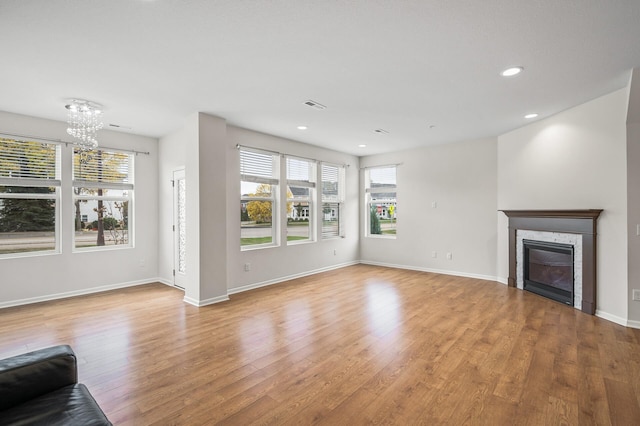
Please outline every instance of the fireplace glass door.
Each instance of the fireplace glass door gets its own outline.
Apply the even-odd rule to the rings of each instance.
[[[524,250],[524,263],[523,267],[524,277],[524,289],[563,303],[573,305],[574,283],[574,249],[572,245],[528,240],[523,240]]]

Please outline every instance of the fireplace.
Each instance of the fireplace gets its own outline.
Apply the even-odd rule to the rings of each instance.
[[[574,249],[573,245],[531,240],[523,240],[523,289],[572,306],[574,299]]]
[[[509,286],[534,292],[569,305],[593,315],[596,309],[597,220],[602,210],[501,210],[509,219],[509,274],[507,282]],[[535,263],[531,272],[531,262],[525,271],[524,265],[533,253]],[[571,267],[563,264],[573,259]],[[525,249],[525,241],[532,245]],[[549,262],[549,257],[557,259]],[[572,277],[568,278],[570,268]]]

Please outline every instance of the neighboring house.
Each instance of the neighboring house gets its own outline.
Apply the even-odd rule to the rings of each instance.
[[[80,202],[80,212],[81,222],[84,224],[89,224],[93,222],[98,220],[97,208],[96,207],[95,202]],[[105,202],[105,212],[104,217],[112,217],[119,221],[123,220],[123,215],[119,210],[114,208],[110,208],[109,204]]]
[[[384,219],[391,219],[396,218],[396,202],[395,198],[393,199],[387,199],[389,200],[382,199],[378,200],[377,199],[375,203],[371,203],[376,207],[376,213],[379,218]],[[392,210],[389,206],[393,206]]]

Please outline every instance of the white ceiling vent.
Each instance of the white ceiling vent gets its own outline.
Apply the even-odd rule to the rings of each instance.
[[[304,106],[305,105],[318,110],[323,110],[327,108],[327,107],[315,101],[311,100],[308,100],[304,102]]]
[[[109,123],[108,126],[113,128],[117,128],[129,130],[132,130],[132,128],[127,126],[120,125],[111,123]]]

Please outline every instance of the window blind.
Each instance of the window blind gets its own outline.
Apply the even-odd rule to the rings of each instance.
[[[322,164],[321,168],[322,190],[322,202],[341,202],[343,197],[342,182],[343,168],[342,166],[338,166],[326,164]]]
[[[255,182],[276,185],[278,184],[278,180],[275,175],[275,158],[274,154],[264,153],[242,149],[240,152],[240,166],[241,180],[251,182]]]
[[[369,182],[369,187],[366,188],[366,192],[370,194],[371,198],[378,200],[380,199],[395,198],[396,190],[396,166],[388,166],[384,167],[379,167],[367,169]]]
[[[389,192],[391,190],[395,191],[396,187],[396,166],[391,166],[389,167],[371,168],[369,170],[370,192],[380,192],[380,190],[384,190],[385,192]]]
[[[111,152],[99,150],[86,152],[78,150],[74,150],[73,185],[77,187],[95,187],[125,189],[133,189],[133,154],[120,152]]]
[[[289,186],[303,187],[310,188],[314,188],[315,184],[313,174],[314,166],[314,162],[307,160],[290,157],[286,157],[286,162],[287,182]]]
[[[0,184],[11,185],[50,186],[60,185],[59,174],[59,149],[56,144],[0,138],[0,151],[2,154],[0,157]]]

